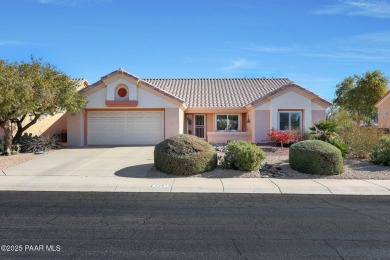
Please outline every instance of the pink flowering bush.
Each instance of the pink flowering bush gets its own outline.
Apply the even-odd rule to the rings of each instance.
[[[273,128],[268,132],[268,136],[270,140],[281,145],[283,147],[284,144],[289,145],[296,143],[300,141],[305,140],[305,136],[303,132],[299,130],[289,130],[281,131]]]

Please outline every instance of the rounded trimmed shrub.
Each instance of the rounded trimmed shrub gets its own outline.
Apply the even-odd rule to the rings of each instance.
[[[181,134],[165,140],[157,145],[156,146],[154,152],[154,163],[157,168],[169,174],[182,175],[189,175],[196,174],[215,169],[217,165],[217,152],[209,143],[193,135]]]
[[[381,164],[386,166],[390,166],[390,136],[383,136],[378,139],[378,145],[372,149],[371,153],[370,154],[370,161],[375,164]]]
[[[225,155],[223,159],[223,166],[226,168],[230,168],[243,171],[249,171],[258,170],[262,165],[262,163],[266,156],[262,149],[251,143],[247,141],[232,141],[227,144]]]
[[[342,155],[340,150],[332,145],[323,141],[317,140],[308,140],[306,141],[302,141],[292,145],[289,151],[289,162],[291,168],[304,173],[324,175],[332,175],[341,174],[343,171],[343,160]]]

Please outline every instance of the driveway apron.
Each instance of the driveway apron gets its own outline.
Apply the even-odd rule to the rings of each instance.
[[[153,156],[154,146],[143,146],[141,147],[90,147],[78,149],[65,149],[53,151],[48,154],[42,155],[37,155],[36,159],[29,161],[8,169],[4,170],[5,174],[9,176],[79,176],[94,177],[103,176],[112,177],[116,176],[140,178],[145,177],[153,165]]]

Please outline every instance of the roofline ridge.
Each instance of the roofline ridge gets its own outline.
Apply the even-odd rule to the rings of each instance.
[[[265,79],[270,80],[274,79],[283,80],[287,80],[291,82],[293,82],[292,80],[286,77],[275,78],[263,77],[258,77],[248,78],[242,77],[244,78],[141,78],[139,79],[148,80],[237,80],[256,79]]]

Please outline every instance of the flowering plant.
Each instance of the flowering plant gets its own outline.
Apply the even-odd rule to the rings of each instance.
[[[298,130],[291,130],[281,131],[273,128],[268,132],[268,136],[270,140],[276,143],[280,143],[283,148],[283,144],[291,144],[296,143],[303,140],[304,138],[304,136],[302,132]]]

